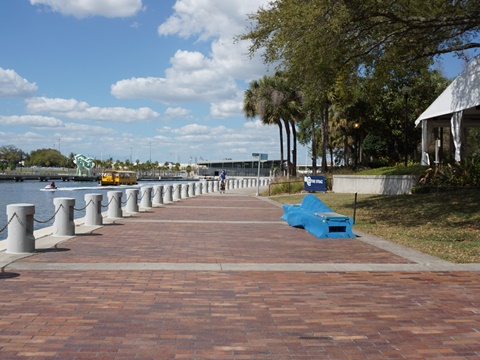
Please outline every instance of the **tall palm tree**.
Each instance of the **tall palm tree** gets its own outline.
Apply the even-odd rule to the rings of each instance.
[[[285,128],[287,149],[287,154],[286,159],[288,168],[287,177],[291,174],[296,175],[297,155],[297,141],[296,122],[305,119],[302,93],[296,89],[285,74],[281,72],[277,72],[272,76],[265,76],[259,80],[255,80],[250,83],[249,88],[245,91],[243,111],[247,118],[253,118],[258,116],[264,124],[275,124],[279,127],[281,163],[283,168],[284,161],[283,134],[283,127]],[[293,151],[291,151],[291,138],[293,135]]]
[[[268,125],[276,124],[279,128],[280,146],[281,167],[283,167],[284,159],[283,136],[282,122],[272,102],[272,94],[273,90],[270,77],[265,76],[261,79],[250,82],[249,87],[244,93],[243,112],[247,118],[252,118],[259,117],[263,124]]]

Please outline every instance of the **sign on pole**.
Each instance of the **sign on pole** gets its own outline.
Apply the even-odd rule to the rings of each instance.
[[[259,186],[260,180],[259,182],[260,174],[260,162],[263,161],[267,161],[268,159],[268,154],[256,153],[252,153],[252,157],[257,158],[258,160],[258,164],[257,183],[257,189],[256,196],[259,196]]]

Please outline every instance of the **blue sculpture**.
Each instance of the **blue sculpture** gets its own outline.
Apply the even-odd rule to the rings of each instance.
[[[284,214],[282,217],[290,226],[303,228],[318,238],[354,238],[357,236],[352,232],[353,220],[346,216],[335,213],[314,195],[308,194],[303,199],[301,205],[283,205]]]

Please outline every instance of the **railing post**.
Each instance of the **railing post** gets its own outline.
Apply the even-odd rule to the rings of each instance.
[[[55,211],[56,213],[54,222],[53,227],[53,236],[71,236],[75,235],[74,210],[75,202],[75,198],[54,198]]]
[[[140,206],[143,208],[151,208],[152,206],[152,202],[151,197],[152,187],[147,186],[141,188],[142,193],[141,198],[141,202]]]
[[[162,205],[163,203],[163,185],[156,185],[152,188],[154,188],[153,203],[153,205]]]
[[[196,185],[196,191],[195,191],[197,195],[202,195],[203,193],[203,182],[199,181]]]
[[[219,181],[215,181],[214,184],[214,192],[218,192],[219,190]]]
[[[181,184],[181,198],[184,199],[188,198],[188,184]]]
[[[174,185],[173,186],[173,201],[179,201],[180,199],[180,190],[181,184],[176,184]]]
[[[123,214],[121,206],[122,191],[108,191],[107,194],[108,202],[109,204],[107,212],[107,217],[112,218],[122,218]]]
[[[192,183],[187,184],[189,185],[188,190],[188,196],[190,197],[194,197],[195,195],[195,185],[196,184]]]
[[[31,253],[35,252],[35,239],[33,233],[34,225],[34,221],[33,217],[35,212],[35,205],[31,204],[11,204],[7,206],[7,219],[12,221],[8,225],[8,232],[6,253]]]
[[[166,184],[165,189],[164,203],[169,203],[173,201],[173,185],[167,185]]]
[[[103,196],[102,194],[85,194],[85,201],[87,205],[85,219],[85,225],[90,226],[99,225],[103,225],[103,218],[101,214],[101,204]]]
[[[137,213],[139,212],[138,199],[139,190],[137,189],[126,189],[127,204],[126,205],[125,210],[130,213]]]

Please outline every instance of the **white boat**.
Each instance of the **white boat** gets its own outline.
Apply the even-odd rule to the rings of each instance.
[[[52,183],[46,186],[42,189],[40,190],[49,191],[54,191],[58,188],[57,187],[54,183]]]

